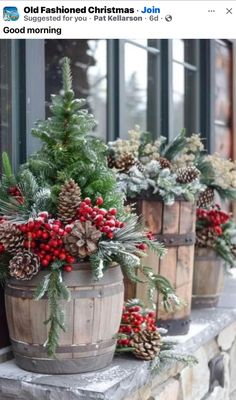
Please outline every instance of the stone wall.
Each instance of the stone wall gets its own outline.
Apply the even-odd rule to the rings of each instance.
[[[125,400],[236,400],[236,321],[222,331],[218,336],[201,346],[194,354],[198,361],[198,364],[192,367],[187,367],[175,374],[175,370],[169,371],[169,377],[166,376],[164,381],[160,381],[160,376],[158,375],[152,378],[149,383],[144,386],[134,393],[130,394]]]

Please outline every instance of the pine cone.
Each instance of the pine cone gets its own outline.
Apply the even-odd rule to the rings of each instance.
[[[208,187],[203,191],[205,192],[200,193],[199,197],[198,198],[197,205],[198,207],[202,207],[204,208],[210,205],[214,202],[214,189],[210,188],[212,187]]]
[[[115,163],[115,168],[119,170],[121,172],[128,172],[130,168],[136,164],[137,163],[137,159],[130,153],[125,152],[116,158]]]
[[[65,184],[61,186],[61,191],[59,195],[58,208],[58,215],[61,220],[65,223],[69,222],[75,217],[77,208],[78,208],[81,201],[81,196],[80,198],[81,192],[80,188],[78,185],[73,179],[69,179],[69,180],[65,182]]]
[[[161,343],[161,337],[157,330],[156,331],[152,331],[144,330],[134,335],[131,341],[131,345],[134,349],[133,353],[137,358],[148,361],[149,360],[153,360],[160,351]]]
[[[20,248],[23,246],[24,237],[23,236],[19,229],[15,225],[8,223],[4,222],[6,223],[0,224],[0,242],[4,247],[7,252],[12,253],[10,252],[15,252]]]
[[[200,229],[196,231],[196,246],[201,247],[209,247],[213,248],[216,240],[217,239],[217,235],[214,232],[214,231],[207,229],[209,228],[203,228],[205,229]]]
[[[107,159],[108,167],[111,168],[111,169],[116,167],[116,160],[115,155],[111,154],[113,155],[108,155]]]
[[[71,232],[64,237],[64,241],[66,250],[73,256],[81,258],[84,258],[96,252],[97,248],[98,241],[102,234],[96,227],[92,225],[91,221],[82,222],[76,221],[73,228]]]
[[[30,280],[33,276],[34,275],[38,273],[40,265],[40,261],[37,255],[34,254],[27,251],[19,251],[10,261],[9,263],[10,275],[15,278],[19,280]]]
[[[169,169],[171,168],[171,164],[169,160],[163,157],[160,157],[158,161],[159,161],[161,168],[162,169],[168,168]]]
[[[137,158],[134,165],[138,168],[138,169],[140,172],[144,172],[145,170],[145,166],[141,163],[143,162],[140,162]]]
[[[198,169],[197,168],[193,166],[188,166],[190,167],[184,167],[179,169],[178,168],[176,181],[179,183],[183,184],[190,183],[199,177],[200,173]]]

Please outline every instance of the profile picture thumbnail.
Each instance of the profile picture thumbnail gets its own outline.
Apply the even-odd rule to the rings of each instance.
[[[3,20],[6,21],[15,21],[19,19],[19,13],[17,7],[12,7],[6,6],[8,7],[4,7],[3,12]]]

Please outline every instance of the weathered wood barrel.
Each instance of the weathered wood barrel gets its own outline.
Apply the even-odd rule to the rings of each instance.
[[[168,329],[168,334],[171,335],[185,334],[189,331],[191,306],[194,253],[195,233],[195,223],[196,219],[195,212],[195,204],[189,202],[182,198],[178,198],[172,206],[165,205],[159,196],[143,197],[129,202],[136,204],[136,210],[138,214],[143,216],[146,225],[155,235],[156,239],[164,243],[168,251],[165,257],[159,259],[155,254],[150,254],[144,260],[145,265],[152,267],[154,273],[159,273],[168,279],[175,289],[177,295],[184,301],[185,305],[180,309],[167,313],[163,308],[161,301],[161,296],[157,296],[155,300],[157,307],[157,316],[158,326]],[[139,283],[135,285],[129,283],[125,281],[125,298],[137,297],[145,301],[147,297],[145,285]]]
[[[5,308],[4,295],[4,291],[2,286],[0,286],[0,320],[1,324],[0,335],[0,349],[9,345],[10,343],[9,337],[7,324],[6,317]]]
[[[124,296],[123,276],[119,265],[114,265],[108,269],[101,280],[94,281],[89,263],[82,263],[75,266],[73,271],[69,273],[65,272],[63,278],[66,285],[71,291],[71,301],[67,302],[63,301],[63,306],[65,311],[67,330],[61,334],[55,358],[48,358],[44,345],[47,338],[48,327],[43,323],[47,318],[49,310],[47,297],[36,302],[33,298],[34,292],[38,283],[47,272],[42,271],[30,281],[19,281],[12,279],[7,283],[5,292],[6,308],[10,337],[16,362],[21,368],[33,372],[51,374],[68,374],[79,373],[97,370],[106,367],[111,362],[114,355],[116,344],[115,336],[118,331],[121,318]]]
[[[203,248],[195,247],[195,257],[194,266],[193,283],[192,306],[194,308],[203,308],[216,307],[218,303],[220,297],[223,291],[225,274],[224,261],[213,249],[207,248]]]

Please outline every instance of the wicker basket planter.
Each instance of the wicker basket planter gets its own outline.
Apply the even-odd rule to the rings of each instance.
[[[136,206],[138,214],[143,216],[146,226],[155,234],[156,238],[167,246],[168,250],[167,254],[163,259],[159,259],[154,255],[149,255],[145,260],[145,264],[152,267],[153,271],[161,274],[167,278],[174,287],[178,296],[185,301],[185,306],[178,310],[168,313],[163,310],[160,297],[156,296],[158,326],[168,329],[168,335],[186,334],[189,330],[192,292],[192,285],[194,254],[195,232],[195,205],[187,201],[182,198],[178,198],[172,206],[166,206],[159,197],[153,197],[136,199]],[[139,284],[133,285],[125,281],[125,299],[136,297],[146,300],[146,290],[145,285]]]
[[[224,268],[224,260],[212,249],[195,247],[195,260],[194,265],[193,284],[192,307],[195,308],[202,308],[215,307],[218,303],[219,299],[224,287],[224,279],[225,273]]]
[[[63,374],[87,372],[96,370],[106,367],[112,360],[115,351],[116,343],[115,335],[118,331],[122,312],[124,292],[123,283],[123,277],[119,266],[115,265],[106,271],[103,278],[99,281],[94,281],[91,270],[88,263],[83,263],[74,268],[73,272],[65,275],[64,280],[71,292],[71,301],[64,303],[67,325],[67,331],[61,334],[55,358],[48,358],[44,344],[47,338],[47,328],[43,323],[48,313],[48,302],[46,297],[38,301],[33,300],[33,293],[44,272],[42,271],[30,281],[20,282],[12,278],[6,286],[5,295],[8,324],[13,350],[17,364],[22,368],[32,372],[52,374]]]

